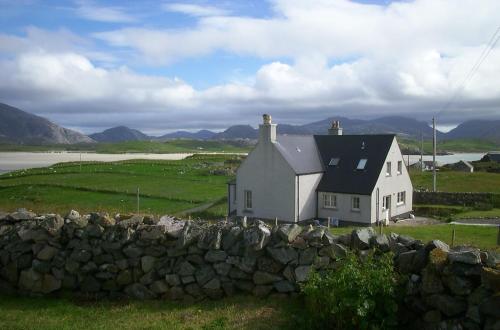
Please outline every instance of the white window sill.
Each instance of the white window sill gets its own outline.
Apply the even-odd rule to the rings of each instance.
[[[352,212],[360,213],[360,209],[358,208],[356,209],[351,209],[351,213]]]
[[[403,203],[398,203],[396,204],[399,208],[399,206],[404,206],[405,204],[405,202],[401,202]]]
[[[337,207],[323,206],[322,208],[324,209],[337,210]]]

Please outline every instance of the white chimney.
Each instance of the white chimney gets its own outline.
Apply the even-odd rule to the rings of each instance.
[[[259,142],[264,142],[262,143],[269,142],[274,143],[276,140],[276,124],[272,124],[272,119],[270,115],[264,113],[263,118],[263,124],[259,125]]]
[[[340,126],[340,121],[332,121],[331,129],[330,127],[328,130],[328,134],[331,135],[341,135],[343,134],[343,130]]]

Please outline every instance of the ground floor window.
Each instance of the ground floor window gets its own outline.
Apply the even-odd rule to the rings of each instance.
[[[250,190],[245,190],[244,193],[244,202],[245,200],[244,207],[246,209],[252,209],[252,191]]]
[[[400,192],[398,192],[397,197],[397,204],[400,205],[405,204],[406,200],[406,192],[404,191]]]
[[[360,198],[355,196],[353,196],[352,199],[352,210],[354,210],[358,211],[360,208]]]
[[[326,208],[337,208],[337,197],[335,194],[329,193],[324,193],[323,196],[323,207]]]

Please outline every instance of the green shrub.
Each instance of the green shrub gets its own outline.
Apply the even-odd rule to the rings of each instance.
[[[354,254],[350,254],[343,260],[339,262],[339,267],[335,270],[330,270],[325,273],[313,272],[308,280],[302,288],[308,313],[309,327],[313,328],[348,329],[383,329],[394,328],[397,324],[397,305],[396,296],[397,278],[393,263],[392,254],[375,255],[372,251],[368,256],[362,259]]]
[[[456,214],[461,213],[467,210],[465,207],[450,206],[442,205],[414,205],[414,212],[416,215],[423,216],[436,217],[445,218],[449,218]]]
[[[490,203],[480,202],[476,202],[474,205],[474,209],[477,210],[484,211],[488,211],[493,209],[493,205]]]

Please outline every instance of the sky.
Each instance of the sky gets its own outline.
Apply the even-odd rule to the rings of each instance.
[[[222,129],[235,124],[258,125],[262,113],[270,113],[277,123],[301,124],[336,116],[362,119],[398,115],[429,121],[435,115],[440,127],[450,127],[469,119],[500,119],[500,42],[490,49],[491,38],[500,26],[500,0],[416,0],[412,1],[282,0],[104,1],[0,0],[0,101],[47,118],[59,124],[88,134],[123,124],[157,136],[175,130]],[[489,53],[476,70],[471,70],[485,51]]]

